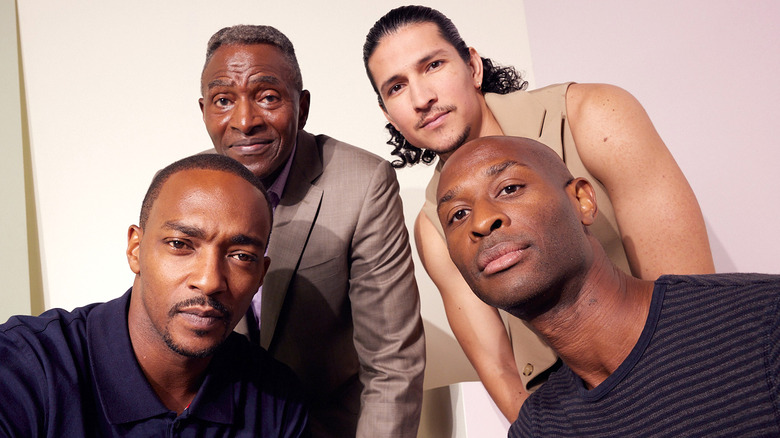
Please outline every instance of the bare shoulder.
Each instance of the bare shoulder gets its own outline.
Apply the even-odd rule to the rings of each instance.
[[[583,118],[600,117],[625,117],[624,111],[640,111],[644,113],[641,105],[635,97],[623,88],[614,85],[593,83],[591,84],[573,84],[569,86],[566,95],[567,114],[571,122],[575,123]]]
[[[615,171],[625,171],[629,175],[638,165],[646,165],[648,160],[669,154],[667,150],[644,109],[637,99],[629,92],[617,86],[606,84],[572,84],[567,91],[566,99],[568,120],[577,150],[586,166],[592,174],[606,184]]]

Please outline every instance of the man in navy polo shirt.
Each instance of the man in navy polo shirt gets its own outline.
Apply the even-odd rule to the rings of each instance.
[[[15,316],[0,328],[0,436],[253,436],[296,437],[308,435],[307,412],[302,404],[298,383],[291,371],[232,330],[249,306],[264,277],[269,261],[264,255],[273,221],[265,189],[256,177],[238,162],[220,155],[199,155],[178,161],[157,173],[143,202],[139,224],[128,229],[127,259],[135,276],[133,287],[120,298],[101,304],[93,304],[68,312],[55,308],[37,317]]]

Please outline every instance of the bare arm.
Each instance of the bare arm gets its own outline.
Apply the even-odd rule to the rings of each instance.
[[[654,280],[661,274],[693,274],[715,272],[705,226],[699,205],[689,184],[641,105],[631,94],[618,87],[600,84],[574,84],[569,87],[566,97],[568,118],[574,140],[583,163],[592,174],[603,183],[613,204],[621,236],[632,273],[640,278]]]
[[[528,396],[517,370],[510,342],[501,318],[497,310],[481,301],[468,286],[451,260],[445,243],[425,213],[420,213],[415,223],[415,242],[423,265],[440,292],[443,301],[449,324],[467,357],[476,370],[483,384],[498,407],[511,423],[516,419],[523,402]]]

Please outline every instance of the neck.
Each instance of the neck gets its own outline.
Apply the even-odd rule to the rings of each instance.
[[[211,361],[211,357],[201,358],[190,358],[177,353],[172,350],[167,346],[149,320],[140,316],[146,314],[136,311],[140,300],[131,298],[131,302],[128,315],[128,328],[132,347],[136,358],[147,380],[158,397],[167,408],[180,414],[191,402],[201,386],[206,369]]]
[[[531,325],[559,355],[563,361],[583,380],[588,388],[596,387],[614,372],[633,349],[641,334],[648,316],[654,283],[637,279],[622,272],[609,261],[600,245],[591,237],[594,247],[594,261],[581,281],[575,281],[577,290],[569,295],[575,298],[570,300],[562,299],[560,304],[528,321]]]

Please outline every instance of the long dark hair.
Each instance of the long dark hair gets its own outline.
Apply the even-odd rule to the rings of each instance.
[[[464,62],[468,63],[470,58],[469,49],[451,20],[437,10],[423,6],[402,6],[392,10],[378,20],[367,34],[363,49],[363,59],[366,72],[377,97],[380,106],[384,109],[384,104],[368,65],[368,61],[375,51],[380,41],[386,36],[396,32],[401,28],[410,24],[433,23],[438,27],[441,36],[454,47]],[[483,57],[483,79],[481,87],[482,93],[491,93],[504,94],[525,89],[527,85],[515,68],[510,66],[501,66],[489,59]],[[393,167],[398,168],[409,166],[422,162],[428,164],[432,163],[437,154],[433,151],[419,148],[408,142],[400,132],[389,122],[386,126],[391,136],[387,143],[395,148],[390,154],[400,157],[392,162]]]

